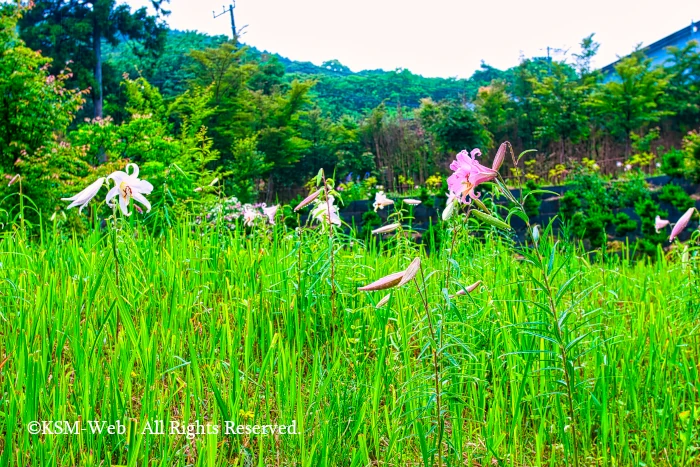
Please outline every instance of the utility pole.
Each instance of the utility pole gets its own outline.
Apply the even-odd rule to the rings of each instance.
[[[234,43],[238,43],[238,36],[235,24],[234,16],[235,0],[228,8],[224,7],[222,12],[217,15],[215,11],[213,14],[214,19],[215,19],[226,14],[227,12],[230,13],[230,19],[232,31],[232,36]]]

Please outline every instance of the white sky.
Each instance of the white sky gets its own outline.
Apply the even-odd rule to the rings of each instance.
[[[594,66],[603,66],[632,51],[639,42],[647,45],[700,19],[700,2],[696,0],[587,0],[583,1],[551,0],[347,0],[237,0],[234,12],[238,29],[246,25],[242,41],[263,50],[274,52],[295,60],[312,62],[319,65],[325,60],[336,59],[353,70],[406,68],[424,76],[469,77],[482,61],[501,69],[516,65],[521,55],[528,57],[546,55],[547,46],[575,53],[582,38],[593,32],[601,45]],[[214,20],[212,16],[213,9],[219,14],[232,0],[172,0],[167,8],[173,13],[166,19],[172,28],[230,35],[231,28],[228,14]],[[150,0],[121,0],[134,7],[147,5]]]

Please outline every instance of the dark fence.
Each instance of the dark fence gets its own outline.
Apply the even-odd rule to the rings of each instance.
[[[548,225],[550,221],[559,215],[560,203],[560,198],[563,194],[572,189],[568,184],[541,188],[556,194],[545,194],[540,197],[541,202],[539,210],[539,215],[531,218],[531,224]],[[441,197],[433,197],[433,206],[428,206],[424,203],[413,207],[413,213],[412,228],[418,232],[419,236],[431,226],[440,221],[445,199]],[[351,201],[341,208],[340,214],[343,221],[360,229],[363,224],[363,214],[373,209],[373,200]],[[671,182],[680,186],[691,196],[698,194],[699,186],[684,179],[673,179],[667,176],[657,176],[648,178],[647,182],[651,185],[659,187]],[[525,221],[514,215],[510,220],[511,226],[519,238],[524,238],[526,227]],[[659,202],[659,207],[663,210],[668,212],[668,219],[674,223],[683,213],[678,211],[675,207],[667,203]],[[635,239],[641,235],[640,229],[621,237],[615,237],[615,226],[609,224],[607,233],[612,240]],[[387,223],[387,217],[396,210],[396,205],[385,208],[376,212],[382,220],[382,224]],[[633,220],[640,224],[640,216],[631,208],[613,210],[614,215],[620,212],[624,212]],[[680,239],[687,239],[698,223],[691,223]],[[561,232],[562,225],[560,221],[555,221],[554,226],[555,231]],[[520,195],[520,189],[512,189],[512,193],[517,199]],[[696,207],[700,208],[700,201],[696,200]],[[657,195],[653,193],[652,198],[658,201]],[[305,215],[301,221],[305,221]],[[506,204],[502,197],[501,201]]]

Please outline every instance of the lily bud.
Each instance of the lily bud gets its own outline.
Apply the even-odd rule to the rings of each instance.
[[[482,282],[483,281],[479,280],[474,283],[468,286],[464,289],[461,289],[453,295],[450,297],[453,298],[457,296],[462,296],[472,292],[481,285]]]
[[[378,234],[391,232],[397,229],[400,225],[399,223],[394,223],[372,230],[372,234]]]
[[[508,142],[503,142],[500,146],[495,156],[492,166],[493,171],[498,171],[503,162],[505,158],[507,146]]]
[[[358,290],[363,291],[371,291],[382,290],[394,287],[399,284],[404,275],[405,271],[400,271],[402,272],[393,273],[381,278],[374,282],[362,287],[359,287]]]
[[[322,190],[317,190],[317,191],[311,194],[304,199],[294,210],[295,212],[310,204],[311,203],[321,194]]]
[[[683,215],[677,222],[673,228],[670,236],[669,241],[673,241],[687,226],[696,208],[692,207],[686,211]]]

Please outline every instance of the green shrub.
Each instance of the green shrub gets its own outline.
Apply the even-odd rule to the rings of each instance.
[[[425,204],[428,200],[430,197],[430,196],[427,189],[425,185],[423,185],[420,190],[420,192],[419,199]]]
[[[651,196],[651,193],[643,174],[639,173],[639,175],[633,176],[624,182],[613,184],[613,193],[616,194],[615,198],[617,198],[616,207],[633,207],[638,202]]]
[[[582,203],[580,198],[576,191],[572,190],[564,193],[564,194],[560,199],[560,206],[559,210],[562,216],[566,219],[571,220],[576,213],[582,208]]]
[[[659,194],[659,200],[670,204],[680,211],[685,211],[694,206],[694,200],[678,185],[671,183],[664,186]]]
[[[537,195],[527,195],[535,190],[539,189],[539,187],[535,181],[531,179],[526,182],[525,187],[523,191],[524,197],[525,195],[523,206],[527,215],[532,218],[533,217],[537,217],[539,214],[539,209],[541,205],[541,201]]]
[[[613,223],[615,226],[615,233],[617,237],[622,237],[637,230],[638,226],[637,222],[631,219],[629,215],[623,212],[619,212],[614,218]]]
[[[372,209],[370,209],[362,215],[362,223],[361,236],[365,238],[371,235],[371,231],[380,226],[382,223],[381,217]]]
[[[637,253],[640,254],[650,256],[656,255],[657,245],[662,244],[668,240],[667,232],[661,232],[657,233],[655,227],[655,219],[657,215],[661,217],[666,217],[668,213],[659,209],[658,204],[650,198],[646,198],[636,203],[634,208],[641,221],[641,231],[644,237],[636,242]]]
[[[682,150],[672,149],[662,156],[661,169],[663,173],[673,178],[679,178],[683,177],[685,169],[685,154]]]
[[[298,226],[297,214],[293,211],[293,207],[288,204],[283,206],[282,210],[282,214],[284,219],[284,224],[287,228],[294,229]]]
[[[606,231],[607,227],[613,219],[611,213],[596,209],[595,209],[590,211],[584,222],[585,231],[584,238],[589,240],[592,248],[599,248],[607,243],[607,236]]]

